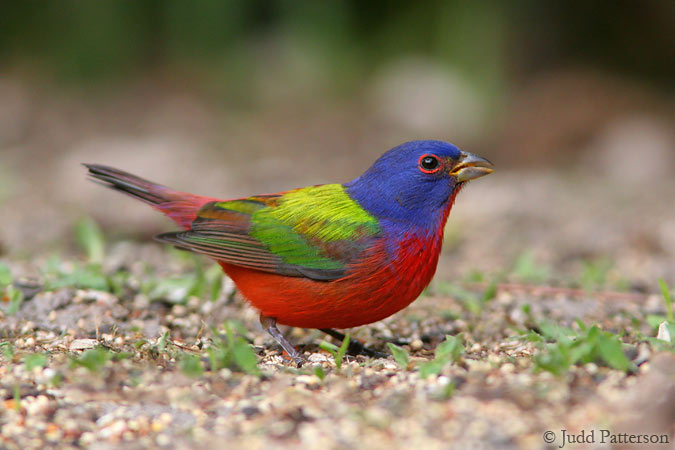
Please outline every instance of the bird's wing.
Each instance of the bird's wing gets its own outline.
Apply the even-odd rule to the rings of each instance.
[[[171,243],[181,248],[204,254],[220,261],[239,266],[287,276],[304,277],[316,280],[327,281],[338,279],[346,275],[349,264],[357,261],[380,234],[379,222],[349,196],[340,184],[329,184],[298,189],[284,193],[258,196],[235,200],[208,203],[199,210],[190,230],[184,232],[168,233],[158,236],[159,240]]]

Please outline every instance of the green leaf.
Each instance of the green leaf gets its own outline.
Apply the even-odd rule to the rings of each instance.
[[[517,337],[519,339],[527,342],[542,343],[546,341],[544,337],[533,330],[529,330],[528,332],[522,335]]]
[[[167,330],[160,338],[158,341],[157,348],[159,353],[163,353],[166,349],[167,342],[169,338],[169,333]]]
[[[19,384],[15,384],[13,387],[13,400],[14,405],[13,405],[16,412],[20,412],[21,410],[21,389]]]
[[[537,343],[538,350],[534,359],[535,370],[545,370],[559,376],[564,374],[571,366],[593,362],[602,363],[615,369],[625,371],[632,370],[635,366],[626,356],[623,350],[623,345],[618,336],[604,331],[596,325],[589,328],[584,324],[579,322],[580,333],[568,328],[562,327],[552,323],[543,322],[538,324],[539,328],[545,333],[550,343]]]
[[[105,243],[103,234],[95,221],[87,217],[78,221],[75,227],[75,235],[76,241],[80,247],[87,255],[89,262],[99,264],[103,262]]]
[[[101,370],[110,359],[112,359],[112,353],[102,347],[97,347],[86,351],[79,356],[71,360],[71,366],[79,366],[87,368],[90,372],[97,372]]]
[[[350,335],[351,334],[347,333],[340,346],[337,353],[336,366],[337,364],[338,359],[340,361],[340,365],[338,366],[338,370],[340,369],[341,363],[346,353],[349,346],[350,340]]]
[[[440,374],[440,373],[447,362],[442,360],[434,359],[435,360],[428,361],[424,363],[419,366],[419,373],[421,378],[426,378],[430,375],[436,375]]]
[[[88,264],[86,265],[75,265],[71,272],[67,273],[62,272],[57,269],[51,272],[50,277],[46,282],[45,289],[50,291],[65,287],[74,287],[82,289],[91,289],[103,291],[109,291],[111,286],[107,277],[103,273],[99,264]]]
[[[668,320],[667,316],[662,315],[658,315],[650,314],[646,316],[646,322],[654,329],[658,329],[661,323]]]
[[[481,283],[486,280],[485,279],[485,275],[481,271],[477,270],[472,270],[472,271],[467,274],[467,275],[463,277],[463,281],[467,282],[468,283]]]
[[[326,341],[322,341],[319,345],[320,349],[321,349],[330,353],[334,356],[336,356],[337,355],[338,347],[335,345]]]
[[[584,261],[581,278],[581,283],[586,291],[592,291],[602,287],[606,284],[608,274],[613,265],[612,261],[606,258],[601,258],[589,261]]]
[[[220,343],[218,343],[208,348],[208,352],[209,360],[213,371],[217,371],[224,368],[232,366],[232,353]]]
[[[440,294],[449,296],[461,302],[465,309],[473,315],[477,315],[481,313],[483,306],[484,306],[480,296],[473,292],[451,283],[438,283],[437,286]]]
[[[456,386],[454,382],[450,382],[435,390],[432,394],[432,398],[435,400],[446,400],[450,399],[455,392]]]
[[[50,378],[49,383],[52,387],[56,388],[60,387],[63,380],[63,375],[61,372],[57,372]]]
[[[549,277],[550,271],[548,267],[537,262],[532,251],[526,251],[519,256],[515,262],[513,271],[516,276],[525,282],[538,283],[545,281]]]
[[[23,360],[25,367],[26,371],[31,371],[35,368],[38,367],[42,368],[47,364],[48,360],[47,355],[40,353],[33,354],[29,354],[24,356]]]
[[[194,290],[198,282],[193,274],[188,274],[188,275],[159,279],[147,296],[152,300],[164,299],[174,303],[184,303]]]
[[[130,352],[117,352],[112,355],[112,359],[115,361],[120,361],[128,359],[132,359],[135,355],[134,353]]]
[[[313,371],[314,375],[318,377],[319,379],[323,381],[325,377],[325,373],[322,366],[318,365],[316,365],[315,367],[314,365]]]
[[[669,287],[663,278],[659,278],[659,283],[664,300],[665,301],[668,320],[672,323],[674,319],[673,316],[673,311],[671,294],[669,288]]]
[[[391,343],[387,343],[388,347],[392,353],[396,362],[400,368],[405,370],[408,368],[410,361],[410,357],[408,352],[404,349]]]
[[[466,351],[462,343],[462,335],[461,333],[455,336],[446,335],[446,340],[437,346],[435,353],[435,358],[444,360],[454,362]]]
[[[497,294],[497,285],[496,281],[492,281],[484,291],[481,299],[483,303],[487,302],[495,298]]]
[[[438,375],[446,364],[454,362],[466,351],[462,343],[462,335],[461,333],[456,336],[447,335],[446,340],[437,346],[434,359],[430,361],[426,362],[419,366],[420,377],[425,378],[430,375]]]
[[[608,365],[617,370],[626,371],[630,368],[632,364],[623,351],[623,345],[617,337],[608,333],[603,333],[599,338],[597,344],[597,350],[601,359],[605,361]]]
[[[11,284],[12,282],[12,275],[10,270],[8,266],[0,261],[0,288],[2,288]]]
[[[322,341],[319,346],[323,350],[328,352],[333,356],[335,363],[338,373],[341,369],[343,359],[347,351],[349,344],[350,340],[350,336],[348,333],[339,347],[325,341]]]
[[[252,375],[259,376],[262,374],[258,366],[258,358],[254,350],[248,342],[240,336],[235,336],[232,328],[239,328],[241,324],[231,321],[225,322],[225,339],[218,337],[218,333],[214,330],[215,337],[213,343],[208,350],[208,354],[213,372],[225,368],[229,368],[235,370],[239,370]]]
[[[198,377],[202,375],[204,370],[200,359],[198,355],[190,354],[185,354],[182,358],[180,362],[180,368],[181,372],[187,376],[192,377]]]
[[[17,313],[20,308],[23,301],[24,297],[23,293],[19,290],[9,285],[6,290],[6,294],[9,298],[10,304],[7,310],[8,315],[13,315]]]
[[[568,353],[567,348],[559,345],[549,344],[541,348],[540,351],[535,354],[534,361],[534,365],[535,371],[539,371],[544,370],[559,376],[568,370],[571,365]]]
[[[336,367],[339,372],[341,368],[342,359],[338,358],[338,354],[339,348],[333,344],[325,341],[322,341],[319,345],[320,349],[329,352],[333,356]]]
[[[537,325],[543,336],[549,340],[558,341],[569,342],[571,337],[575,337],[577,333],[573,330],[559,325],[555,323],[548,321],[540,321]]]
[[[12,362],[14,358],[16,351],[15,353],[15,348],[12,344],[11,342],[1,342],[0,345],[0,352],[5,359],[9,362]]]
[[[258,360],[257,356],[250,345],[242,338],[238,338],[234,344],[233,355],[234,362],[247,374],[259,376],[261,373],[257,364]]]

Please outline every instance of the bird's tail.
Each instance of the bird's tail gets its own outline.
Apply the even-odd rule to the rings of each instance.
[[[192,222],[196,219],[197,212],[203,205],[216,199],[173,190],[167,187],[154,183],[118,169],[107,166],[95,164],[84,164],[89,170],[89,174],[93,179],[110,188],[124,193],[145,202],[166,215],[182,227],[189,230]]]

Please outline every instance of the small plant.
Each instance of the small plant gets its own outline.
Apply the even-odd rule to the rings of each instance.
[[[396,362],[401,369],[406,370],[410,363],[410,357],[408,352],[404,349],[391,343],[387,343],[388,347],[392,353]]]
[[[333,344],[323,341],[319,344],[321,349],[328,352],[333,356],[335,363],[337,371],[341,371],[342,362],[348,348],[350,340],[350,336],[348,333],[341,344],[339,348]]]
[[[672,299],[669,287],[663,278],[660,278],[659,281],[660,288],[663,296],[666,308],[666,316],[668,321],[674,322],[672,302]]]
[[[325,377],[325,373],[322,366],[318,365],[316,365],[315,367],[314,365],[313,371],[314,375],[318,378],[323,381]]]
[[[10,303],[7,312],[10,316],[16,314],[19,310],[24,299],[24,295],[20,290],[15,288],[12,286],[8,286],[6,289],[5,294],[9,300]]]
[[[663,278],[658,280],[665,304],[666,312],[666,316],[658,316],[654,315],[646,317],[649,324],[657,329],[656,341],[660,343],[666,343],[670,345],[672,349],[675,349],[675,322],[673,318],[672,299],[669,287]]]
[[[620,371],[630,371],[635,368],[634,364],[628,359],[623,350],[623,344],[617,335],[601,330],[598,326],[594,325],[590,328],[578,321],[580,331],[560,326],[550,322],[543,321],[537,324],[538,332],[533,330],[519,338],[536,344],[538,351],[534,358],[534,366],[536,371],[547,371],[559,376],[565,374],[572,366],[594,362],[606,365]]]
[[[675,321],[673,318],[673,311],[672,298],[668,284],[663,279],[659,279],[659,285],[665,304],[666,314],[650,314],[646,316],[646,322],[655,330],[668,330],[670,336],[675,336]],[[673,331],[672,335],[670,331],[671,327]],[[661,331],[662,336],[665,331]]]
[[[90,263],[85,264],[79,263],[65,263],[60,259],[58,255],[52,255],[47,261],[42,270],[44,281],[44,290],[51,291],[65,287],[73,287],[81,289],[93,289],[103,291],[110,291],[111,289],[108,279],[103,273],[100,264]]]
[[[456,362],[465,351],[462,341],[463,337],[461,333],[456,336],[447,335],[445,341],[438,345],[435,351],[435,355],[433,360],[424,363],[419,366],[419,373],[421,378],[425,378],[432,374],[436,375],[440,374],[444,367],[450,363]]]
[[[455,383],[451,381],[436,390],[432,394],[432,399],[441,401],[450,399],[455,392],[456,388]]]
[[[0,262],[0,299],[4,302],[9,302],[9,305],[7,309],[7,314],[14,315],[19,310],[24,298],[23,293],[12,285],[13,279],[11,272],[8,266]]]
[[[204,370],[201,360],[199,356],[194,354],[184,354],[180,362],[180,368],[182,373],[190,377],[198,377],[203,374]]]
[[[449,296],[461,302],[465,309],[470,313],[474,315],[479,315],[488,302],[496,296],[497,290],[497,283],[493,280],[481,294],[447,282],[439,282],[437,285],[437,289],[440,294]]]
[[[583,262],[582,272],[580,280],[582,286],[588,293],[599,289],[606,285],[608,273],[613,266],[612,261],[606,258],[600,258]]]
[[[56,388],[60,387],[63,381],[63,375],[61,372],[57,372],[50,378],[49,383],[52,387]]]
[[[65,270],[50,274],[46,279],[45,290],[54,290],[66,287],[75,287],[81,289],[92,289],[102,291],[110,291],[111,287],[106,276],[103,273],[100,266],[91,264],[84,265],[78,264],[73,264],[70,270]]]
[[[538,263],[535,259],[533,251],[526,251],[517,258],[514,264],[513,272],[515,276],[524,282],[531,283],[540,283],[545,281],[550,276],[550,269],[548,266]]]
[[[482,272],[478,270],[472,270],[467,274],[463,277],[463,281],[469,283],[481,283],[486,281],[486,275]]]
[[[0,261],[0,290],[3,289],[12,283],[12,275],[10,270],[8,266]]]
[[[21,410],[21,390],[20,385],[16,384],[13,387],[13,405],[16,412],[20,412]]]
[[[101,264],[103,260],[105,247],[105,242],[103,234],[97,223],[92,219],[87,217],[81,219],[76,223],[74,232],[76,241],[82,250],[86,253],[89,263],[94,264]]]
[[[33,354],[29,354],[24,356],[23,360],[26,371],[31,371],[37,367],[41,368],[46,366],[48,359],[46,355],[41,353],[37,353]]]
[[[15,349],[12,343],[5,341],[7,342],[1,342],[0,345],[0,352],[5,360],[8,362],[12,362],[16,353]]]
[[[233,330],[237,325],[231,322],[226,322],[225,327],[226,334],[224,339],[218,337],[214,339],[214,343],[208,350],[209,359],[211,366],[214,371],[224,368],[228,368],[245,372],[251,375],[260,376],[261,372],[257,364],[258,360],[257,356],[248,342],[240,336],[235,336]],[[213,333],[218,336],[217,332]]]
[[[107,362],[113,358],[113,356],[111,352],[102,347],[95,347],[97,348],[90,349],[82,353],[79,357],[75,357],[71,359],[71,367],[84,367],[91,372],[99,372],[104,367]]]
[[[194,270],[184,274],[173,276],[169,278],[152,279],[143,284],[142,291],[152,300],[164,299],[174,303],[182,303],[186,302],[188,298],[192,296],[214,300],[218,298],[222,289],[222,270],[219,265],[215,264],[205,271],[202,260],[196,255],[188,254],[194,263]]]
[[[167,331],[158,339],[157,346],[157,350],[160,354],[165,352],[167,348],[167,343],[169,339],[169,332]]]

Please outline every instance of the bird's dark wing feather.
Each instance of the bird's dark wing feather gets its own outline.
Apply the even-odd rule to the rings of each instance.
[[[222,262],[252,269],[286,276],[303,277],[321,281],[336,280],[346,275],[349,265],[357,261],[380,234],[380,229],[377,220],[364,210],[348,196],[341,185],[323,185],[299,189],[280,194],[263,195],[236,200],[209,203],[203,206],[188,231],[162,234],[157,238],[181,248],[204,254]]]

